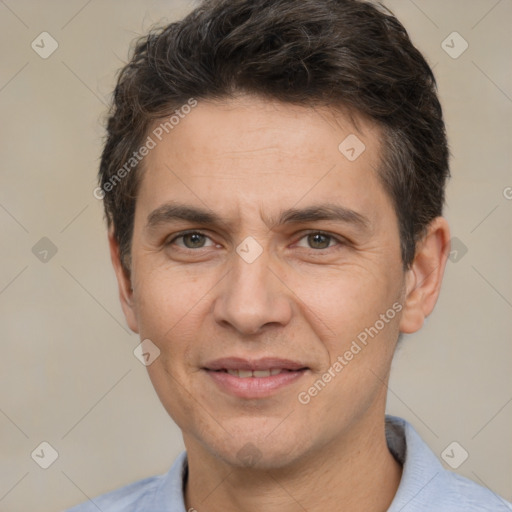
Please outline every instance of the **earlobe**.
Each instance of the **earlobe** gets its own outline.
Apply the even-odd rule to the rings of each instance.
[[[447,221],[442,217],[437,217],[430,223],[426,235],[418,242],[414,260],[406,274],[406,283],[404,295],[404,306],[400,324],[400,331],[404,333],[412,333],[418,331],[422,326],[426,317],[430,315],[433,310],[438,298],[449,252],[450,231]]]
[[[108,235],[109,246],[112,264],[117,278],[120,302],[128,325],[132,331],[138,333],[138,325],[136,311],[136,303],[134,299],[134,295],[130,275],[124,267],[121,260],[119,246],[111,228]]]

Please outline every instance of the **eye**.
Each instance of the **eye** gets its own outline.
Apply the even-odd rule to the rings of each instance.
[[[317,250],[327,249],[337,244],[338,245],[342,244],[342,241],[337,239],[332,235],[326,233],[320,232],[311,232],[300,239],[306,241],[307,247]],[[304,247],[304,245],[299,244],[297,245]],[[331,242],[336,242],[332,245]]]
[[[197,249],[207,247],[206,242],[210,241],[209,246],[214,245],[212,241],[206,235],[202,233],[197,231],[182,233],[174,238],[168,242],[168,246],[174,244],[181,248],[190,249]],[[181,243],[176,242],[181,240]]]

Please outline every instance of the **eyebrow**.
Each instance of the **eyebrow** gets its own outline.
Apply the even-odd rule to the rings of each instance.
[[[302,209],[292,208],[281,211],[274,222],[270,219],[266,223],[271,226],[322,221],[332,221],[348,224],[367,231],[372,226],[368,218],[355,211],[337,204],[326,203],[319,205],[313,205]],[[207,209],[176,203],[165,203],[150,213],[147,218],[146,229],[151,230],[161,225],[180,220],[198,224],[215,226],[230,225],[227,221],[217,214]]]

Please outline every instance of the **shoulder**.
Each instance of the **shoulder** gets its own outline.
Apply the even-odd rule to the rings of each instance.
[[[443,468],[434,480],[438,480],[433,488],[437,490],[433,495],[436,502],[437,510],[444,512],[482,512],[486,511],[491,512],[512,512],[512,505],[504,499],[489,489],[467,478],[466,478]]]
[[[489,489],[478,484],[469,479],[445,469],[441,468],[432,481],[432,489],[425,496],[424,505],[439,512],[512,512],[512,505]]]
[[[133,511],[140,510],[147,498],[153,494],[158,487],[162,476],[154,476],[138,481],[126,486],[99,496],[66,511],[67,512],[98,512],[99,509],[103,512]]]
[[[440,461],[415,430],[412,425],[402,418],[386,416],[386,434],[389,448],[395,457],[403,466],[402,478],[394,499],[388,512],[490,512],[512,512],[512,505],[491,490],[471,480],[444,468]]]
[[[126,486],[99,496],[66,511],[67,512],[98,512],[98,510],[105,512],[154,512],[169,508],[177,512],[184,511],[183,483],[187,470],[187,455],[185,451],[177,457],[169,471],[165,474],[151,477],[138,481]]]

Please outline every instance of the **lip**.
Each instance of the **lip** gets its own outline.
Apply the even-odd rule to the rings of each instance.
[[[204,365],[204,368],[208,370],[233,370],[237,369],[246,370],[265,370],[273,368],[279,368],[289,370],[298,370],[306,368],[308,367],[303,363],[286,359],[268,357],[251,360],[235,357],[228,357],[219,359],[209,362]]]
[[[273,395],[284,388],[300,379],[310,369],[302,363],[285,359],[275,358],[263,358],[255,360],[249,360],[241,358],[224,358],[207,363],[203,369],[221,390],[231,395],[247,399],[265,398]],[[276,368],[287,370],[275,375],[271,375],[267,377],[250,377],[242,378],[221,370],[268,370]]]

